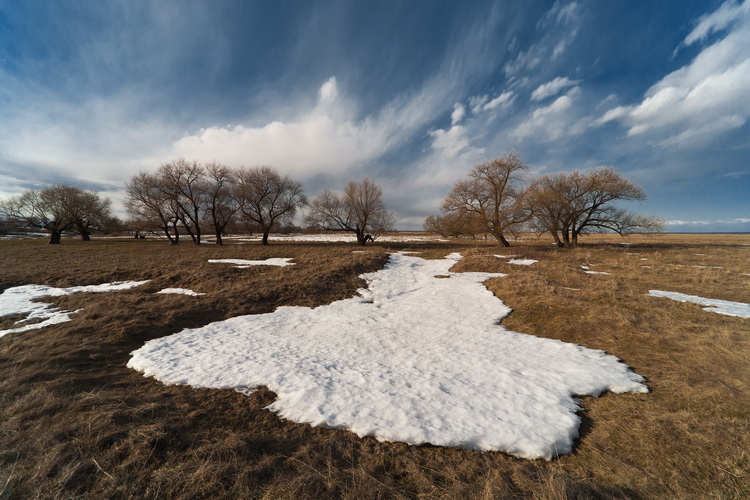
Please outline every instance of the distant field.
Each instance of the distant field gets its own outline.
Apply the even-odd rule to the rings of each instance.
[[[64,239],[60,246],[37,240],[0,240],[0,291],[27,284],[67,287],[130,280],[151,280],[141,287],[109,293],[82,293],[44,299],[67,311],[78,311],[69,322],[0,337],[0,498],[68,497],[391,498],[750,498],[750,319],[703,311],[702,306],[648,295],[651,289],[750,304],[750,235],[711,235],[587,236],[577,250],[554,249],[549,238],[526,235],[506,249],[484,240],[444,240],[400,233],[364,248],[342,242],[278,240],[267,248],[251,241],[196,247],[186,241],[175,248],[160,240],[102,239],[86,243]],[[276,396],[263,388],[248,397],[235,391],[166,386],[126,367],[132,353],[148,340],[240,315],[270,312],[283,305],[317,306],[350,297],[364,284],[358,275],[383,268],[391,251],[409,250],[424,258],[442,258],[455,251],[465,256],[452,270],[507,273],[486,283],[489,290],[514,310],[502,323],[513,331],[574,343],[613,354],[646,378],[650,393],[611,395],[583,399],[581,437],[572,453],[551,461],[517,459],[501,453],[380,442],[351,433],[289,422],[264,409]],[[293,258],[295,266],[238,268],[208,263],[208,259],[258,259]],[[188,289],[205,295],[155,294],[166,288]],[[12,328],[19,316],[0,317],[0,330]],[[533,265],[512,265],[509,260],[536,261]]]

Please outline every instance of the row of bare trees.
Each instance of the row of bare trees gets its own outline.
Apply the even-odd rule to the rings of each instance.
[[[217,244],[222,244],[222,236],[230,224],[240,218],[263,231],[263,245],[268,244],[268,235],[272,229],[292,220],[298,208],[306,203],[301,184],[269,167],[234,169],[216,162],[203,165],[197,162],[181,159],[161,165],[155,173],[141,172],[132,178],[126,186],[125,208],[138,226],[160,228],[172,244],[179,244],[180,228],[186,232],[195,244],[201,244],[201,225],[211,227]]]
[[[549,232],[559,247],[576,247],[579,234],[608,230],[622,234],[660,230],[662,222],[651,216],[633,213],[615,205],[616,201],[642,201],[646,199],[643,189],[626,179],[611,167],[600,167],[590,171],[552,174],[533,179],[528,176],[528,169],[516,153],[512,152],[504,156],[476,165],[463,180],[457,182],[442,202],[440,216],[428,216],[423,228],[449,236],[489,234],[504,246],[510,246],[506,236],[530,229],[542,233]]]
[[[111,212],[111,203],[109,199],[100,197],[96,192],[65,185],[53,185],[40,190],[29,190],[19,195],[0,202],[0,215],[14,226],[47,231],[50,235],[49,243],[56,244],[60,243],[62,234],[67,231],[74,231],[79,234],[82,240],[88,241],[92,232],[111,228],[117,224]]]
[[[212,228],[217,244],[222,244],[222,236],[229,225],[237,223],[259,229],[262,234],[262,244],[267,245],[270,232],[292,222],[299,208],[309,205],[300,183],[268,166],[234,169],[216,162],[203,165],[197,162],[180,159],[162,165],[155,173],[141,172],[132,178],[126,188],[125,206],[135,223],[145,227],[158,227],[174,245],[179,242],[180,228],[188,233],[194,243],[201,244],[201,225]],[[350,182],[341,195],[325,190],[310,203],[304,222],[310,227],[325,230],[338,230],[354,232],[360,245],[372,240],[381,232],[392,228],[395,219],[382,202],[382,189],[368,178],[360,182]]]

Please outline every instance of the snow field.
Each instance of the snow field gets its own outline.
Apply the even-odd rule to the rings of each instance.
[[[501,451],[523,458],[550,458],[570,452],[580,424],[576,396],[615,392],[647,392],[643,379],[615,357],[580,346],[509,331],[497,323],[511,311],[481,283],[504,275],[495,273],[453,273],[449,270],[461,256],[454,253],[439,261],[394,253],[383,270],[362,275],[369,285],[357,296],[313,309],[302,307],[281,307],[272,313],[237,317],[150,341],[134,352],[127,366],[166,383],[244,391],[263,385],[279,396],[269,408],[284,418],[312,425],[348,429],[360,436],[373,436],[380,440]]]

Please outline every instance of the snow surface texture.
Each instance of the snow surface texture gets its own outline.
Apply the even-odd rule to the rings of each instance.
[[[207,295],[204,293],[199,293],[194,291],[190,289],[178,288],[166,288],[155,293],[159,294],[179,294],[192,296],[196,296]]]
[[[713,299],[706,298],[674,292],[655,290],[650,290],[648,295],[659,297],[665,297],[676,301],[696,303],[702,306],[704,310],[726,315],[744,318],[750,318],[750,304]]]
[[[208,263],[222,263],[233,264],[238,268],[247,268],[253,266],[279,266],[281,267],[295,264],[291,262],[292,258],[270,258],[265,260],[255,260],[233,259],[209,259]]]
[[[147,281],[131,281],[107,283],[98,285],[80,286],[65,288],[58,288],[40,285],[27,285],[10,288],[0,294],[0,316],[19,314],[27,314],[27,317],[16,322],[17,327],[0,331],[0,337],[10,333],[17,333],[69,321],[71,312],[52,307],[50,304],[31,301],[35,299],[48,296],[63,296],[76,293],[89,292],[100,293],[128,289],[147,283]],[[27,323],[32,320],[40,320],[35,323]]]
[[[194,387],[233,389],[246,393],[257,386],[266,386],[279,396],[269,408],[285,418],[298,422],[350,430],[360,436],[373,436],[381,440],[502,451],[519,457],[548,459],[570,452],[580,424],[576,395],[597,395],[607,390],[614,392],[647,392],[642,378],[612,356],[573,344],[508,331],[497,323],[511,311],[481,283],[503,274],[449,272],[461,255],[452,254],[439,261],[394,253],[383,270],[362,275],[370,286],[359,290],[359,296],[312,309],[303,307],[281,307],[272,313],[237,317],[150,341],[134,352],[127,366],[168,384],[188,384]]]

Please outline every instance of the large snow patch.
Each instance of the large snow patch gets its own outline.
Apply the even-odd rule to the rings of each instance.
[[[237,317],[148,342],[133,353],[128,366],[168,384],[188,384],[195,387],[247,390],[264,384],[279,396],[269,408],[285,418],[302,423],[348,429],[360,435],[386,440],[501,451],[521,457],[548,459],[571,451],[580,423],[575,395],[597,395],[606,390],[617,392],[647,392],[643,379],[615,358],[597,350],[508,331],[497,323],[511,311],[481,283],[502,274],[478,273],[453,273],[449,271],[460,255],[453,254],[442,260],[428,260],[395,253],[383,270],[362,275],[370,285],[359,291],[360,296],[313,309],[302,307],[281,307],[273,313]]]

